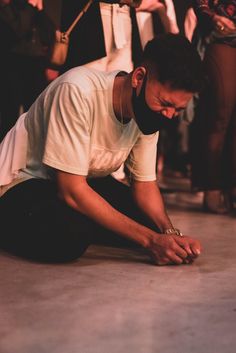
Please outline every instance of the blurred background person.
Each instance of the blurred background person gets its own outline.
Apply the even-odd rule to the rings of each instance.
[[[73,67],[83,65],[104,71],[109,71],[118,69],[122,69],[129,72],[133,69],[133,60],[132,33],[134,29],[132,27],[132,20],[130,14],[131,9],[129,5],[137,5],[142,1],[112,1],[102,2],[94,1],[73,30],[71,34],[67,59],[65,64],[59,71],[64,72]],[[61,23],[61,31],[66,31],[76,16],[86,4],[88,0],[83,0],[79,2],[72,0],[62,0]]]
[[[0,30],[2,37],[2,49],[0,59],[1,92],[0,97],[0,141],[14,124],[19,115],[20,109],[27,111],[41,91],[47,86],[48,82],[47,74],[46,70],[48,65],[48,52],[53,40],[55,28],[52,22],[43,9],[43,4],[41,0],[0,0]]]
[[[236,0],[218,1],[194,0],[194,4],[199,23],[199,29],[205,40],[206,46],[204,61],[206,72],[208,76],[208,83],[205,91],[201,94],[192,128],[192,183],[194,190],[204,190],[204,210],[219,214],[225,214],[231,211],[232,201],[236,199],[236,24]]]

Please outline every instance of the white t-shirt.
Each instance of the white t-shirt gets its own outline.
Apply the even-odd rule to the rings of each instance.
[[[19,119],[24,121],[17,130],[15,126],[5,138],[0,146],[0,184],[2,189],[0,195],[4,193],[10,186],[29,178],[41,178],[48,179],[53,177],[53,169],[59,170],[78,175],[89,177],[102,177],[110,174],[119,168],[124,161],[133,179],[141,181],[151,181],[156,179],[156,148],[158,133],[143,136],[133,118],[128,124],[123,125],[117,119],[114,112],[112,99],[113,95],[113,84],[118,71],[109,73],[88,69],[84,67],[77,67],[69,71],[51,83],[42,93],[24,116]],[[6,158],[6,150],[10,151]],[[22,145],[26,146],[22,152]]]

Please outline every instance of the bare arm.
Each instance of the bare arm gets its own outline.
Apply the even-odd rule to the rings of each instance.
[[[156,181],[147,182],[133,181],[132,185],[132,189],[133,195],[135,201],[139,207],[157,226],[162,233],[166,229],[173,227],[173,226],[166,212],[162,196]]]
[[[127,238],[136,242],[145,248],[149,250],[156,264],[160,265],[173,263],[182,264],[189,253],[177,242],[179,237],[169,236],[163,236],[129,218],[115,209],[98,194],[88,185],[85,177],[70,174],[59,171],[57,173],[57,180],[59,192],[59,197],[65,201],[72,208],[84,214],[103,226],[111,230],[121,236]]]
[[[109,229],[122,236],[130,239],[138,243],[144,247],[148,246],[148,239],[154,232],[132,220],[115,209],[103,198],[88,185],[85,177],[62,172],[57,172],[57,179],[59,190],[59,197],[65,201],[68,205],[77,211],[87,216],[99,224]]]

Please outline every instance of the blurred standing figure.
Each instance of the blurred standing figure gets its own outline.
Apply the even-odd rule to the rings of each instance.
[[[0,141],[7,132],[14,124],[19,115],[20,106],[24,111],[28,110],[30,106],[42,90],[47,86],[48,82],[46,75],[47,61],[47,54],[54,37],[54,26],[43,10],[43,4],[42,0],[0,0],[0,30],[2,37],[2,48],[0,62],[1,88],[0,101],[1,122],[0,129]]]
[[[86,13],[81,19],[72,32],[70,36],[69,50],[66,62],[60,72],[64,72],[71,68],[81,65],[105,71],[110,71],[118,68],[129,72],[133,69],[132,46],[132,24],[129,5],[138,4],[142,1],[120,0],[111,0],[102,2],[95,1],[90,7]],[[88,0],[83,0],[79,2],[72,0],[62,0],[61,30],[65,32],[76,16]]]
[[[111,71],[116,69],[119,67],[128,72],[132,71],[133,67],[132,54],[131,48],[132,34],[132,26],[129,7],[127,5],[121,6],[118,4],[109,4],[102,1],[99,5],[101,15],[102,23],[102,30],[104,34],[104,39],[106,54],[105,56],[101,58],[86,64],[86,66],[100,70],[107,71]]]
[[[228,213],[231,210],[232,202],[229,201],[236,198],[236,0],[218,1],[196,0],[194,2],[200,29],[206,40],[207,46],[204,61],[209,81],[206,91],[200,96],[200,100],[195,119],[192,127],[193,137],[192,181],[194,189],[204,190],[204,202],[205,210],[215,213],[222,214]]]

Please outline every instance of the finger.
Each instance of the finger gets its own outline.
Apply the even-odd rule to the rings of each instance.
[[[167,258],[162,259],[160,260],[156,260],[155,264],[159,266],[174,265],[180,265],[184,263],[184,259],[183,261],[182,259],[177,257],[177,258],[176,260],[173,256],[173,260],[171,260]]]
[[[183,264],[184,261],[185,260],[180,257],[176,255],[173,255],[172,260],[173,263],[177,265]]]
[[[157,265],[162,266],[171,264],[171,261],[166,257],[164,257],[160,258],[159,256],[155,256],[155,254],[152,254],[151,256],[154,264]]]
[[[177,264],[178,265],[183,263],[183,259],[174,252],[169,252],[168,257],[170,261],[174,264]]]
[[[177,236],[176,238],[175,236],[175,239],[178,245],[186,251],[188,255],[194,255],[194,253],[193,253],[191,248],[189,244],[189,238],[183,236],[181,237]]]
[[[171,261],[167,258],[162,258],[164,259],[160,259],[156,261],[156,265],[162,266],[166,265],[170,265],[171,263]]]
[[[192,251],[195,256],[199,256],[201,253],[201,249],[202,251],[200,243],[196,242],[194,242],[190,244]]]
[[[164,253],[161,257],[160,255],[155,253],[155,252],[151,254],[152,259],[155,264],[161,266],[173,264],[175,259],[175,253],[172,251],[168,250],[165,256]],[[180,258],[178,258],[177,261],[180,260],[179,263],[181,264],[183,260]]]
[[[189,245],[190,244],[185,244],[184,247],[185,250],[189,256],[190,256],[194,255]]]
[[[183,259],[187,258],[188,254],[184,247],[182,247],[176,243],[176,247],[175,245],[174,250],[176,254],[177,255],[181,258]]]

